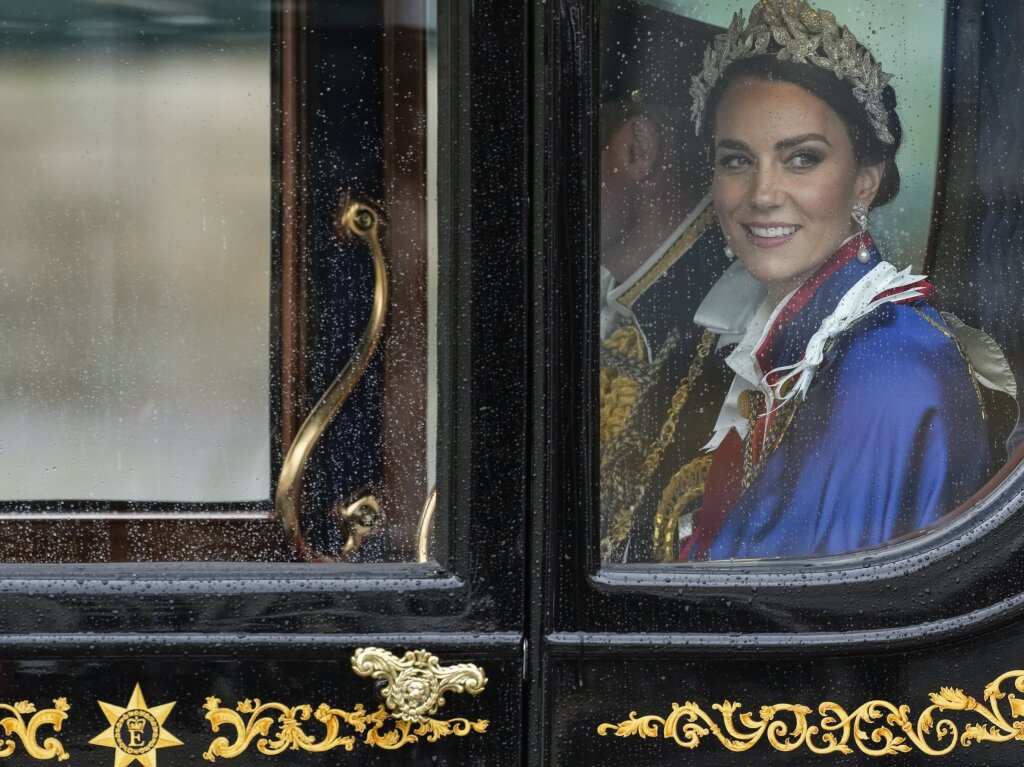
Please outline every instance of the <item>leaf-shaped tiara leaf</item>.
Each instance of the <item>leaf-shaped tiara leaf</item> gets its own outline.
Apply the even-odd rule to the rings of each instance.
[[[840,28],[831,12],[811,8],[804,0],[761,0],[751,9],[749,22],[745,23],[742,12],[737,12],[725,33],[718,35],[705,52],[703,70],[692,79],[690,94],[693,100],[691,114],[699,136],[708,96],[728,66],[738,60],[773,53],[769,49],[773,41],[778,48],[775,52],[778,59],[814,65],[830,71],[851,85],[854,97],[864,106],[866,114],[877,136],[883,143],[892,144],[895,140],[887,128],[888,114],[882,103],[882,92],[893,75],[885,73],[866,48],[860,44],[847,27]]]

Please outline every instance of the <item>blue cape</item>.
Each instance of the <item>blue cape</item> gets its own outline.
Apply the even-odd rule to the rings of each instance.
[[[970,497],[984,482],[990,466],[985,423],[970,368],[935,308],[922,299],[912,304],[884,304],[839,336],[817,372],[805,400],[798,407],[788,431],[724,521],[708,552],[708,559],[785,557],[835,554],[876,546],[929,524]],[[825,281],[770,345],[772,368],[798,362],[811,335],[846,292],[880,261],[876,252],[867,265],[851,259]]]

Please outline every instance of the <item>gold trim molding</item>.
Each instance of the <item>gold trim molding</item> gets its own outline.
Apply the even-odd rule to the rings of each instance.
[[[70,706],[64,697],[53,699],[53,707],[39,710],[30,701],[19,701],[12,704],[0,703],[0,725],[7,737],[0,741],[0,758],[10,757],[16,750],[16,741],[9,736],[16,735],[28,755],[37,760],[47,760],[55,758],[59,761],[69,760],[69,755],[60,740],[54,736],[46,737],[40,745],[37,737],[40,726],[51,726],[56,732],[60,731]],[[33,714],[26,722],[25,715]]]
[[[853,754],[855,748],[867,756],[880,757],[918,750],[930,756],[945,756],[959,746],[966,748],[975,743],[1024,740],[1024,698],[1002,691],[1002,684],[1012,680],[1015,691],[1024,692],[1024,670],[1014,670],[1001,675],[983,689],[983,703],[965,694],[962,689],[946,687],[930,694],[931,704],[913,721],[909,704],[898,705],[882,700],[869,701],[849,712],[835,702],[819,703],[816,720],[811,721],[812,709],[806,705],[784,703],[760,707],[757,713],[741,712],[739,702],[727,701],[710,706],[719,716],[709,715],[695,702],[673,703],[669,716],[630,714],[628,719],[616,724],[604,723],[597,727],[598,735],[620,737],[661,738],[671,740],[683,748],[695,749],[705,736],[712,735],[729,751],[745,752],[764,739],[774,750],[787,752],[805,748],[817,754]],[[950,718],[935,719],[938,712],[969,712],[982,720],[964,724],[962,732]],[[1007,720],[1001,705],[1003,699],[1010,712]]]

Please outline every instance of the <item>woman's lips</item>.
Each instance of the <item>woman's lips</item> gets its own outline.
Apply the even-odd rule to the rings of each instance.
[[[773,222],[769,223],[747,224],[742,225],[749,241],[758,248],[769,248],[782,246],[791,241],[801,227],[797,225],[782,224]]]

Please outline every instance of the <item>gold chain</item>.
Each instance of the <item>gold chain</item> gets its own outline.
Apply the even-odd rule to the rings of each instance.
[[[743,448],[743,466],[741,482],[741,488],[745,493],[767,461],[778,448],[793,422],[799,405],[803,401],[803,397],[792,397],[776,407],[771,423],[762,437],[762,447],[757,463],[753,462],[753,447],[754,433],[759,413],[767,407],[765,394],[759,392],[752,392],[752,406],[747,416],[749,425]],[[794,386],[794,381],[790,378],[778,393],[784,397]],[[823,347],[823,354],[827,355],[835,342],[830,338]]]
[[[681,413],[688,399],[691,388],[700,375],[705,360],[710,353],[716,338],[715,334],[709,330],[705,330],[697,346],[696,353],[689,366],[687,373],[681,380],[673,396],[657,440],[650,448],[632,485],[633,489],[633,499],[630,504],[617,510],[611,520],[606,537],[602,542],[602,559],[609,560],[616,550],[626,539],[631,529],[633,516],[643,497],[644,490],[660,464],[665,450],[672,443]],[[626,492],[616,493],[616,497],[626,497]]]
[[[763,393],[753,390],[751,396],[752,403],[747,413],[748,426],[747,435],[743,445],[743,459],[741,488],[744,492],[753,481],[757,467],[753,464],[753,448],[754,434],[757,420],[765,399]]]
[[[697,347],[696,353],[689,366],[687,375],[682,378],[672,398],[665,421],[662,426],[658,441],[654,444],[646,457],[639,476],[642,482],[646,483],[653,475],[660,464],[664,452],[673,441],[680,414],[688,399],[691,387],[700,375],[704,361],[709,354],[716,336],[709,330],[705,330]]]

